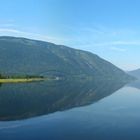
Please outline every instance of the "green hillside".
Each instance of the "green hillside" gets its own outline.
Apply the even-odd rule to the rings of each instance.
[[[69,76],[69,77],[78,76],[87,76],[95,78],[100,78],[105,79],[103,78],[114,79],[120,79],[125,81],[129,80],[133,79],[132,78],[120,69],[115,66],[109,62],[92,53],[80,50],[74,49],[61,45],[57,45],[52,43],[40,41],[32,40],[24,38],[6,37],[2,36],[4,37],[0,37],[0,73],[6,75],[6,74],[11,75],[9,74],[14,75],[14,74],[18,75],[23,75],[27,74],[32,75],[54,75],[66,77]]]

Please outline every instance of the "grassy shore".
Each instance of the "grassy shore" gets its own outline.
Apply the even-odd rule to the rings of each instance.
[[[21,78],[17,79],[19,78],[15,79],[10,78],[8,79],[0,79],[0,83],[18,83],[31,82],[43,81],[47,79],[45,78]]]

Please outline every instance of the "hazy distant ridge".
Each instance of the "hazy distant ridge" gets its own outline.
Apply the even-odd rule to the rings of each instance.
[[[135,69],[137,70],[129,71],[128,73],[133,76],[137,78],[138,79],[140,79],[140,69]]]

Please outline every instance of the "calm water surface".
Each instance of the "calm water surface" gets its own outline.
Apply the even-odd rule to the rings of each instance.
[[[140,140],[140,92],[139,88],[135,84],[129,85],[124,86],[123,84],[115,83],[108,83],[104,82],[99,84],[90,84],[86,82],[87,84],[86,86],[83,82],[79,84],[77,83],[70,84],[68,83],[62,83],[63,87],[58,84],[52,85],[54,84],[47,85],[47,89],[43,90],[45,84],[41,84],[38,88],[41,88],[41,98],[38,103],[36,99],[38,97],[37,95],[38,93],[36,88],[34,92],[35,95],[28,95],[28,97],[31,101],[24,97],[24,94],[31,94],[25,91],[33,88],[31,86],[23,85],[16,85],[13,90],[13,85],[2,85],[0,89],[0,96],[1,100],[0,107],[0,115],[1,119],[0,124],[0,140],[63,140],[129,140]],[[10,91],[14,94],[6,100],[6,96],[10,96],[8,91]],[[50,94],[50,93],[55,95],[55,101]],[[48,91],[48,93],[44,95],[44,91]],[[38,108],[34,108],[34,105],[38,105]],[[43,98],[45,98],[47,103],[44,102]],[[17,97],[18,93],[22,95]],[[37,88],[34,84],[32,86]],[[39,103],[42,102],[43,106]],[[17,104],[17,99],[19,101]]]

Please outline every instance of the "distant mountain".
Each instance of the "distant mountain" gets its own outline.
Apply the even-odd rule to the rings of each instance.
[[[130,74],[132,76],[137,77],[135,78],[140,79],[140,69],[136,69],[138,70],[129,71],[128,74]]]
[[[127,86],[132,87],[139,89],[140,89],[140,79],[138,80],[136,80],[127,84]]]
[[[62,45],[57,45],[52,43],[41,41],[34,40],[23,38],[9,37],[4,36],[0,37],[0,73],[3,74],[17,74],[50,75],[54,75],[66,77],[68,76],[71,77],[78,77],[87,76],[92,77],[95,79],[112,79],[126,81],[133,79],[133,78],[120,69],[115,66],[109,62],[92,53],[67,47]]]

